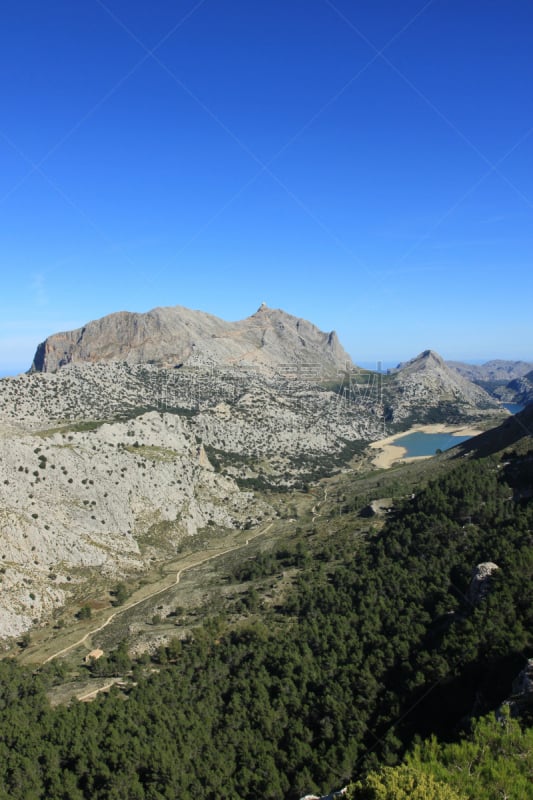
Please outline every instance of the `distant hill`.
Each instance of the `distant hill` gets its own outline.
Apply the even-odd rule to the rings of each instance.
[[[450,367],[466,378],[475,383],[501,402],[515,403],[525,405],[533,400],[533,363],[522,361],[493,360],[481,365],[474,365],[451,361],[447,362]]]
[[[485,381],[501,381],[508,382],[521,377],[533,369],[533,363],[522,361],[516,361],[496,359],[480,365],[469,364],[458,361],[446,361],[447,365],[455,370],[464,377],[474,382]]]
[[[81,328],[52,335],[38,346],[31,368],[31,372],[54,372],[68,364],[119,361],[135,364],[145,363],[163,367],[190,366],[250,366],[265,371],[305,367],[319,372],[334,373],[337,369],[352,365],[351,359],[342,347],[335,332],[323,332],[310,322],[262,304],[256,313],[242,321],[228,322],[207,313],[178,306],[154,309],[146,313],[118,312],[88,323]]]

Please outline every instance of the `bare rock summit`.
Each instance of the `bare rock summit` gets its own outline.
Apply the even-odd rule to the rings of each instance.
[[[311,366],[329,372],[352,365],[351,359],[342,347],[335,332],[322,332],[314,324],[277,309],[271,309],[263,303],[251,317],[235,322],[228,322],[207,313],[178,306],[153,309],[146,313],[118,312],[88,323],[81,328],[52,335],[37,347],[30,372],[54,372],[69,364],[119,361],[135,364],[146,363],[164,367],[175,367],[184,364],[191,366],[247,366],[264,371]]]

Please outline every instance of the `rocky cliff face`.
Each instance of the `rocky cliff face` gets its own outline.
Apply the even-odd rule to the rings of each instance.
[[[499,712],[501,714],[502,709],[506,706],[510,709],[511,716],[520,718],[521,716],[529,717],[533,706],[533,659],[529,658],[524,667],[513,682],[511,696],[503,705]]]
[[[38,346],[31,369],[38,372],[54,372],[68,364],[120,361],[132,364],[149,363],[165,367],[173,367],[185,364],[192,366],[216,366],[249,365],[264,371],[294,369],[305,366],[328,374],[352,364],[351,360],[340,344],[335,332],[325,333],[309,322],[290,315],[283,311],[271,309],[263,304],[254,315],[237,322],[227,322],[204,312],[194,311],[181,307],[157,308],[144,314],[124,312],[113,314],[92,322],[77,330],[55,334]]]

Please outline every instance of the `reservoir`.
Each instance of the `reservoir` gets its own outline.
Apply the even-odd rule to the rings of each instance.
[[[444,451],[473,437],[470,436],[460,435],[454,435],[450,433],[428,433],[417,431],[398,438],[393,442],[394,446],[402,447],[406,451],[402,457],[407,458],[425,456],[431,456],[435,454],[437,450]]]
[[[513,403],[502,403],[503,407],[507,409],[511,414],[515,414],[518,413],[524,409],[525,407],[524,405]]]

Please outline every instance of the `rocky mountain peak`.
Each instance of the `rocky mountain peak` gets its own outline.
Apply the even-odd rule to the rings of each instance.
[[[429,349],[424,351],[423,351],[419,357],[424,359],[430,362],[437,363],[440,365],[444,365],[444,361],[442,357],[435,351]]]
[[[489,396],[486,391],[472,383],[448,366],[440,355],[429,348],[409,361],[400,363],[396,369],[392,370],[389,386],[402,399],[391,413],[393,421],[398,422],[410,416],[412,405],[425,406],[429,419],[433,413],[432,409],[440,408],[448,419],[460,410],[465,414],[467,410],[497,408],[499,404]]]
[[[430,349],[426,349],[415,357],[406,362],[400,363],[396,369],[399,371],[408,371],[412,372],[420,370],[439,368],[444,369],[448,369],[444,360],[436,351]]]
[[[69,364],[121,361],[131,364],[149,364],[166,367],[174,367],[186,364],[191,366],[250,367],[264,371],[278,372],[282,369],[311,364],[322,373],[332,373],[353,363],[334,332],[324,332],[308,321],[291,315],[280,309],[272,309],[263,303],[251,317],[235,322],[228,322],[201,311],[194,311],[180,306],[156,308],[146,313],[119,312],[88,323],[76,330],[54,334],[38,346],[30,372],[54,372]]]

